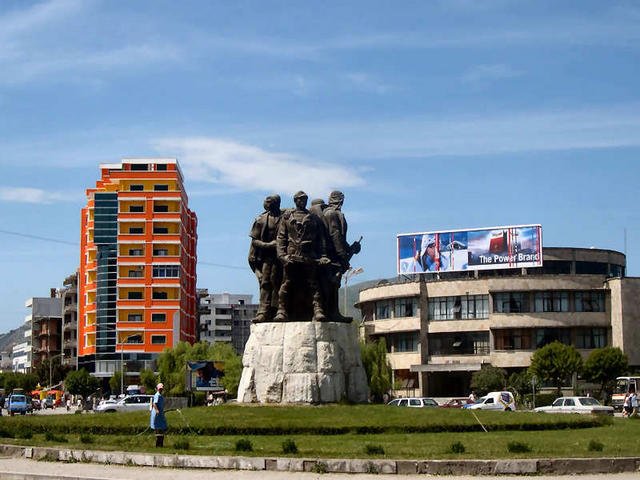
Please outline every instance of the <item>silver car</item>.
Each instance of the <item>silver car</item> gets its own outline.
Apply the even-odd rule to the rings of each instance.
[[[146,410],[150,410],[150,406],[153,396],[151,395],[129,395],[115,402],[108,401],[100,404],[96,407],[95,411],[99,413],[107,413],[124,412]]]
[[[564,413],[587,414],[595,414],[614,415],[614,407],[601,405],[594,397],[559,397],[549,406],[539,407],[534,409],[535,412],[550,413]]]
[[[400,398],[390,401],[387,405],[391,406],[420,408],[425,407],[439,407],[438,403],[434,400],[430,398],[416,397],[412,397],[408,398]]]

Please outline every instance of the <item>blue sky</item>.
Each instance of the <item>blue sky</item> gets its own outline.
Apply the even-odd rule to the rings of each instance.
[[[82,0],[23,1],[4,0],[0,7],[0,261],[5,280],[0,284],[0,333],[21,325],[27,312],[23,304],[28,297],[45,295],[77,268],[80,212],[85,190],[99,177],[98,165],[136,156],[178,157],[183,169],[191,207],[199,216],[198,286],[214,292],[257,293],[256,281],[246,266],[249,229],[266,193],[280,192],[284,206],[292,206],[291,193],[303,188],[311,197],[326,196],[333,189],[343,189],[351,240],[364,236],[362,253],[351,262],[365,271],[353,281],[395,276],[395,237],[396,233],[541,223],[545,246],[595,247],[624,251],[626,230],[629,275],[640,276],[639,162],[640,144],[640,4],[632,1],[567,1],[449,0],[424,2],[156,1],[121,2]]]

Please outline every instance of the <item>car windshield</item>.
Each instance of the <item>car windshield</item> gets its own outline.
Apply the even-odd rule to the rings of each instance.
[[[579,402],[583,405],[587,406],[600,405],[598,401],[595,398],[591,397],[581,397],[579,400]]]
[[[15,402],[26,402],[26,397],[23,395],[13,395],[12,397],[12,401]]]

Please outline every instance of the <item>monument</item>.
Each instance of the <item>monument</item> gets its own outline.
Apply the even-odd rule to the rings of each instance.
[[[264,204],[265,211],[256,218],[250,233],[251,240],[249,263],[259,282],[260,290],[260,304],[243,357],[243,371],[238,390],[238,403],[332,403],[344,400],[359,403],[368,401],[368,389],[366,375],[361,361],[357,330],[351,319],[339,313],[338,296],[342,275],[348,270],[351,257],[360,252],[360,240],[351,244],[347,243],[347,222],[341,210],[344,200],[342,192],[335,191],[330,194],[328,205],[322,200],[314,200],[311,210],[307,209],[308,196],[300,190],[293,197],[295,208],[280,211],[280,196],[273,195],[266,198]]]

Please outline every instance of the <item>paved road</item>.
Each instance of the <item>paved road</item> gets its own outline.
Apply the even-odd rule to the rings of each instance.
[[[0,459],[0,478],[4,480],[51,480],[55,479],[66,480],[171,480],[214,480],[219,479],[248,480],[292,480],[296,479],[307,480],[334,480],[338,479],[367,480],[425,480],[426,475],[348,474],[328,474],[270,471],[223,471],[138,467],[90,464],[65,464],[6,457]],[[624,474],[580,475],[578,480],[638,480],[638,473],[626,473]],[[429,476],[428,479],[455,480],[478,480],[479,477],[467,476]],[[506,480],[523,480],[523,476],[488,476],[479,478]],[[535,476],[536,480],[567,480],[566,476]]]

